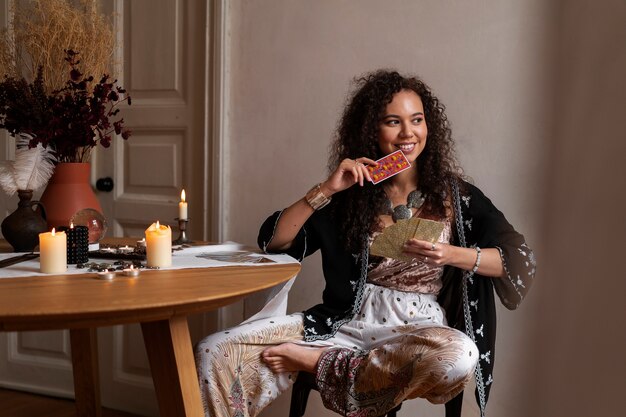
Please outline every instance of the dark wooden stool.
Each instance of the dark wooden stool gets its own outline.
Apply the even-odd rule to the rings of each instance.
[[[306,372],[299,372],[298,376],[292,388],[292,393],[290,407],[289,417],[303,417],[305,413],[307,403],[310,391],[313,389],[318,391],[315,381],[315,377],[313,374]],[[397,412],[401,407],[401,403],[398,406],[387,413],[386,417],[396,417]]]

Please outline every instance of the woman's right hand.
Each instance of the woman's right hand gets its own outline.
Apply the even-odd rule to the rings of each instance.
[[[377,163],[373,160],[363,157],[355,159],[344,159],[326,181],[321,185],[321,189],[326,197],[330,197],[331,195],[344,190],[358,183],[363,186],[365,180],[372,182],[367,166],[377,167]]]

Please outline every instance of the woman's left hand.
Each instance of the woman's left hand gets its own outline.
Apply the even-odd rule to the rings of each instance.
[[[449,264],[452,258],[453,246],[443,243],[434,243],[427,241],[415,239],[410,239],[405,244],[402,251],[407,255],[419,260],[429,265],[436,266],[443,266]]]
[[[428,241],[413,239],[409,239],[403,247],[403,253],[432,266],[442,266],[449,265],[460,268],[467,271],[475,270],[478,274],[490,277],[505,277],[505,273],[499,249],[495,248],[483,248],[481,251],[481,257],[478,259],[477,248],[465,248],[444,243],[432,243]]]

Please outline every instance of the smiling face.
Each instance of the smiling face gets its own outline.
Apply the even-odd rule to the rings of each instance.
[[[402,90],[394,95],[391,102],[387,106],[380,120],[379,129],[379,146],[383,154],[387,155],[398,150],[402,150],[408,160],[412,163],[416,160],[423,150],[426,144],[427,136],[427,127],[421,98],[413,90]]]

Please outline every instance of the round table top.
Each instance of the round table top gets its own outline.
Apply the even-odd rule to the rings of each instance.
[[[38,276],[4,279],[0,279],[0,331],[29,330],[47,330],[51,329],[97,327],[119,324],[167,319],[177,315],[185,315],[212,310],[231,303],[248,295],[287,281],[300,271],[300,264],[291,264],[219,267],[167,270],[142,270],[138,278],[119,276],[112,280],[100,280],[95,273],[75,275]]]

